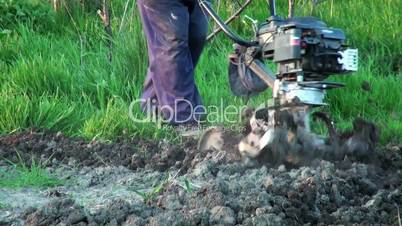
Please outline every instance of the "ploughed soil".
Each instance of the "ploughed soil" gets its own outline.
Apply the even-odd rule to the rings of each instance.
[[[60,186],[48,188],[0,188],[0,225],[214,225],[352,225],[397,225],[402,205],[402,151],[399,145],[383,147],[373,151],[373,159],[369,162],[353,161],[347,158],[340,161],[329,161],[314,159],[304,165],[292,166],[286,165],[252,164],[242,161],[235,151],[197,151],[197,140],[187,138],[180,144],[174,144],[164,141],[135,140],[111,143],[67,137],[61,134],[44,131],[28,131],[22,133],[0,137],[0,173],[7,173],[14,170],[9,162],[31,164],[33,158],[37,162],[41,162],[48,172],[65,182]]]

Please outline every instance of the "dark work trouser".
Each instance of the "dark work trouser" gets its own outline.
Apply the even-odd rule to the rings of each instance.
[[[138,0],[137,3],[141,16],[144,32],[147,38],[149,61],[149,66],[142,96],[142,99],[148,101],[141,106],[145,112],[153,111],[148,108],[157,105],[158,112],[162,113],[163,118],[173,124],[195,121],[199,119],[200,115],[204,112],[200,96],[194,80],[194,70],[199,58],[205,43],[208,26],[208,19],[200,8],[196,0]]]

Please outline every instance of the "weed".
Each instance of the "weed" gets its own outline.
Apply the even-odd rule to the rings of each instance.
[[[0,171],[0,187],[16,188],[29,187],[51,187],[60,185],[64,182],[54,177],[48,173],[44,167],[47,164],[45,163],[38,162],[32,157],[30,166],[26,165],[17,152],[17,154],[20,160],[19,163],[15,163],[5,160],[11,164],[11,170],[4,170]]]
[[[151,189],[151,190],[147,192],[136,190],[134,190],[135,193],[142,197],[144,203],[150,203],[156,198],[158,194],[160,194],[168,183],[168,179],[167,179],[165,180],[164,180],[159,184]]]
[[[2,209],[6,209],[7,207],[7,205],[0,202],[0,211]]]
[[[190,182],[186,179],[184,180],[185,184],[185,190],[190,193],[192,192],[192,186]]]
[[[134,192],[140,196],[141,196],[144,202],[149,204],[150,203],[165,189],[170,186],[171,186],[177,182],[177,180],[176,179],[180,172],[180,171],[173,175],[169,174],[159,183],[148,191],[147,192],[141,191],[134,189]]]

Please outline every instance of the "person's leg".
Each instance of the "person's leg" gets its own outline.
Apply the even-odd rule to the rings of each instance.
[[[144,82],[141,98],[143,102],[141,103],[141,107],[144,112],[150,116],[154,117],[156,113],[157,109],[157,98],[154,86],[152,79],[153,78],[153,74],[149,66],[147,70],[147,75]],[[151,37],[154,35],[154,31],[147,13],[146,12],[142,1],[138,1],[137,4],[140,14],[142,22],[143,31],[146,37]],[[148,62],[154,62],[155,60],[154,54],[152,50],[151,46],[147,40],[148,54]]]
[[[154,93],[165,119],[172,117],[170,123],[179,123],[191,120],[193,108],[198,105],[202,104],[194,82],[194,68],[188,42],[189,40],[189,27],[190,15],[187,7],[182,4],[180,0],[138,0],[138,6],[140,10],[145,34],[147,37],[150,64],[144,89],[143,98],[153,98]]]
[[[208,31],[208,18],[201,9],[197,1],[194,0],[194,5],[190,11],[189,35],[189,46],[194,67],[195,68],[198,63],[200,57],[203,49],[206,43],[206,39]],[[196,116],[197,120],[202,120],[203,116],[206,116],[206,110],[202,109],[198,109],[200,110],[193,112]],[[195,93],[199,94],[198,93],[198,89],[196,85],[194,87]],[[201,99],[194,101],[201,104]],[[200,97],[200,95],[196,95],[195,97]]]
[[[190,17],[189,32],[189,45],[191,53],[194,66],[194,67],[197,65],[199,58],[206,43],[206,39],[208,31],[208,18],[204,12],[203,12],[198,3],[195,3],[194,7],[191,11]]]

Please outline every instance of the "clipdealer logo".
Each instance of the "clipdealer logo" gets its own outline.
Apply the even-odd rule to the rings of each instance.
[[[237,123],[241,122],[241,113],[248,106],[244,105],[239,106],[235,105],[227,105],[222,97],[217,105],[210,105],[206,106],[202,105],[193,106],[191,102],[185,99],[176,99],[172,105],[158,105],[157,100],[155,99],[137,99],[131,102],[129,106],[129,118],[135,123],[144,123],[155,122],[168,123],[172,122],[180,124],[191,121],[203,123]],[[176,113],[179,109],[188,112],[188,116],[178,116]],[[138,108],[142,109],[144,113],[138,115]]]

